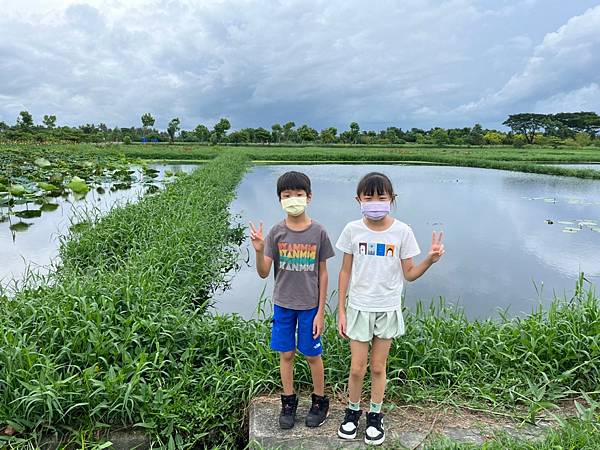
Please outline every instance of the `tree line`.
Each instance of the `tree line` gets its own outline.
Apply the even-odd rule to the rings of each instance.
[[[410,143],[439,145],[512,145],[517,147],[534,144],[555,146],[564,145],[586,146],[591,144],[600,145],[600,139],[596,139],[600,128],[600,116],[594,112],[567,112],[555,114],[522,113],[510,115],[503,123],[510,131],[483,128],[479,123],[471,127],[449,128],[434,127],[428,130],[417,128],[404,129],[392,126],[379,131],[363,130],[357,122],[350,123],[348,129],[340,132],[333,126],[318,131],[306,124],[298,126],[292,121],[274,124],[269,128],[247,128],[231,131],[231,122],[226,118],[222,118],[211,127],[201,124],[190,130],[182,130],[180,118],[171,118],[165,130],[154,129],[155,119],[150,112],[141,116],[141,127],[108,127],[105,123],[81,125],[77,127],[56,126],[56,115],[43,115],[42,124],[36,125],[29,111],[21,111],[12,127],[0,121],[0,141],[9,142],[125,142],[180,142],[216,144],[373,144],[389,145]]]

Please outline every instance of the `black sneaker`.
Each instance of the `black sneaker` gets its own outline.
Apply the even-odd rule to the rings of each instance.
[[[298,399],[296,394],[292,394],[290,395],[281,395],[282,408],[279,417],[279,424],[281,429],[289,429],[293,427],[295,422],[296,412],[298,404]]]
[[[381,413],[368,412],[366,416],[366,426],[364,442],[368,445],[380,445],[384,442],[385,438],[384,428],[383,423],[383,419],[384,415]]]
[[[329,412],[329,400],[327,396],[319,396],[313,393],[312,396],[312,404],[310,409],[306,417],[305,421],[306,427],[318,427],[323,424],[327,417]]]
[[[362,410],[354,410],[347,408],[345,412],[345,416],[343,421],[338,430],[338,437],[345,439],[352,439],[356,438],[359,421],[362,414]]]

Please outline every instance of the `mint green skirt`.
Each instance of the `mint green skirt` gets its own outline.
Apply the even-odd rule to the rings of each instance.
[[[349,338],[356,341],[365,342],[369,342],[375,336],[381,339],[391,339],[399,337],[405,334],[405,328],[401,309],[385,312],[375,312],[359,311],[347,305],[346,310],[347,328],[346,333]]]

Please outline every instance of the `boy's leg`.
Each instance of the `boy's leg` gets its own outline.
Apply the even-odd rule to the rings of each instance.
[[[364,377],[365,376],[368,359],[369,343],[351,340],[350,344],[351,352],[351,365],[348,386],[349,384],[349,401],[355,403],[360,403]]]
[[[271,342],[271,349],[279,352],[280,356],[280,373],[284,395],[290,395],[294,393],[293,384],[293,368],[296,345],[296,333],[297,315],[296,311],[276,305],[274,305]]]
[[[371,401],[377,404],[381,404],[383,401],[386,384],[386,368],[387,360],[392,340],[390,339],[382,339],[374,336],[372,343],[370,367],[371,371]]]
[[[294,358],[295,354],[293,350],[288,352],[280,352],[280,372],[282,384],[284,395],[291,395],[294,393],[293,380]]]
[[[321,355],[315,356],[306,356],[307,361],[310,367],[313,384],[313,391],[316,395],[320,396],[324,396],[324,370],[323,361]]]
[[[314,393],[320,396],[324,396],[324,372],[323,361],[321,356],[322,352],[321,337],[313,338],[313,323],[317,313],[318,308],[312,309],[298,312],[298,349],[306,358],[310,368],[313,384]]]
[[[310,368],[313,384],[313,390],[311,406],[306,417],[305,422],[306,426],[311,427],[317,427],[323,424],[327,417],[329,412],[329,400],[324,394],[324,373],[323,362],[321,357],[322,349],[321,341],[320,337],[313,338],[313,324],[318,308],[298,312],[298,350],[305,355]]]

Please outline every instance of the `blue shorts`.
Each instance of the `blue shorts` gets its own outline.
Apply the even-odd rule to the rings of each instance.
[[[322,353],[321,336],[313,340],[313,322],[318,310],[318,307],[308,310],[296,310],[274,305],[274,312],[272,322],[271,349],[280,352],[286,352],[293,351],[297,348],[304,356],[317,356]],[[298,339],[296,344],[296,333]]]

